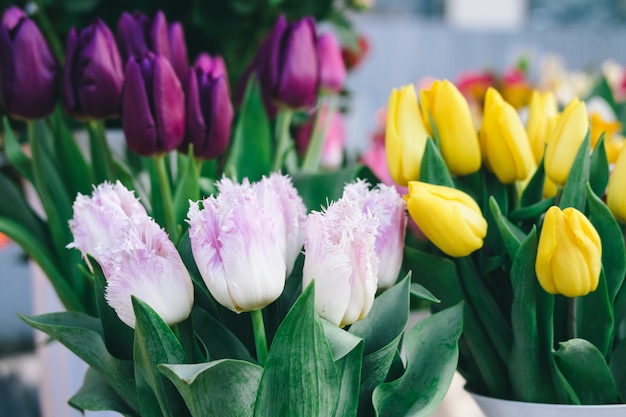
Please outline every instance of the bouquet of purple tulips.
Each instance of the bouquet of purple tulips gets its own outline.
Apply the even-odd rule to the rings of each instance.
[[[13,238],[44,271],[68,311],[22,319],[57,340],[90,365],[83,386],[68,402],[79,410],[114,410],[126,416],[422,416],[430,414],[444,396],[457,364],[462,308],[455,305],[423,320],[406,332],[412,298],[439,302],[401,267],[407,218],[406,203],[393,187],[373,184],[372,175],[360,166],[348,166],[332,171],[320,170],[320,156],[326,127],[322,117],[316,117],[304,155],[297,155],[290,131],[292,115],[318,107],[331,114],[346,74],[339,48],[331,34],[318,34],[312,17],[289,23],[282,15],[262,43],[242,82],[231,90],[222,59],[202,53],[189,68],[182,25],[168,23],[161,12],[153,18],[123,13],[115,36],[102,21],[69,33],[65,57],[53,56],[37,26],[21,9],[11,7],[3,15],[0,31],[0,99],[8,115],[25,123],[3,121],[6,157],[21,177],[18,184],[0,172],[0,231]],[[122,149],[112,149],[104,120],[120,116],[125,139]],[[88,130],[88,144],[78,144],[70,128],[69,119]],[[23,130],[28,153],[19,141]],[[59,83],[63,107],[57,107]]]

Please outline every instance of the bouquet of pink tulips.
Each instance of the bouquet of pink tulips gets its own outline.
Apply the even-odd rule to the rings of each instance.
[[[439,301],[401,269],[406,223],[406,202],[393,187],[371,184],[358,176],[372,177],[360,166],[320,172],[325,122],[316,118],[302,156],[297,155],[289,131],[292,114],[325,101],[326,120],[334,110],[333,100],[346,75],[338,46],[330,35],[318,36],[312,17],[289,23],[283,16],[263,41],[242,85],[236,90],[242,105],[232,105],[224,61],[203,53],[190,68],[183,52],[183,33],[180,25],[168,25],[162,12],[151,20],[141,14],[122,14],[116,39],[101,20],[69,35],[61,85],[63,108],[55,111],[59,65],[36,26],[24,12],[13,7],[4,13],[0,34],[0,99],[9,116],[24,120],[30,153],[24,151],[8,119],[3,119],[7,158],[23,180],[18,184],[0,173],[0,230],[18,242],[47,275],[68,311],[21,318],[66,346],[89,365],[82,388],[68,402],[79,410],[114,410],[126,416],[421,416],[430,414],[445,394],[456,366],[463,307],[453,306],[420,322],[405,333],[412,299]],[[103,119],[120,115],[126,144],[121,154],[111,151]],[[84,123],[89,133],[87,158],[66,124],[67,116]]]

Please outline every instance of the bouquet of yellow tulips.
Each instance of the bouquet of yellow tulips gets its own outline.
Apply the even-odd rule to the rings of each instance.
[[[609,404],[626,402],[626,257],[623,228],[626,221],[626,147],[622,148],[613,167],[606,157],[604,134],[591,146],[589,120],[585,103],[574,98],[560,114],[551,93],[534,92],[525,126],[515,109],[492,88],[487,91],[481,128],[475,129],[466,100],[450,81],[437,81],[417,94],[411,85],[391,92],[386,128],[387,165],[396,184],[409,187],[405,196],[409,213],[421,232],[410,238],[405,249],[405,267],[413,270],[415,279],[443,301],[432,309],[436,311],[464,300],[464,328],[460,342],[459,370],[471,392],[492,397],[529,402],[565,404]]]

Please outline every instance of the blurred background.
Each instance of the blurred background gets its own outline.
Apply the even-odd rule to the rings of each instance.
[[[409,83],[427,82],[431,78],[447,78],[457,82],[469,75],[486,73],[505,79],[513,70],[521,72],[524,82],[556,88],[563,101],[574,95],[588,96],[593,91],[594,81],[600,73],[623,88],[623,66],[626,62],[626,0],[229,0],[42,0],[34,2],[14,2],[1,0],[2,11],[14,3],[31,11],[44,9],[48,18],[37,22],[49,26],[63,42],[70,26],[84,27],[96,16],[101,16],[113,30],[122,11],[140,10],[152,17],[158,8],[163,10],[170,21],[180,21],[184,24],[191,61],[201,51],[224,54],[232,84],[236,83],[255,51],[257,43],[270,28],[279,12],[293,18],[311,14],[338,35],[345,50],[345,58],[350,69],[343,102],[347,159],[354,162],[371,144],[372,138],[384,128],[384,109],[391,90]],[[36,359],[33,331],[19,320],[16,313],[27,314],[44,311],[34,303],[46,280],[33,282],[27,261],[18,247],[0,236],[0,411],[0,417],[40,416],[38,385],[43,371]],[[465,397],[455,397],[454,401],[446,403],[437,415],[444,416],[480,415]],[[0,153],[0,168],[5,170],[6,163]],[[455,383],[455,392],[463,388],[460,381]]]

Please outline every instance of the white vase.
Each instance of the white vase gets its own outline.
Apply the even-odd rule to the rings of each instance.
[[[549,404],[531,403],[505,400],[482,396],[471,393],[472,397],[484,413],[486,417],[525,417],[529,416],[536,417],[622,417],[626,416],[626,404],[608,405],[569,405]]]

